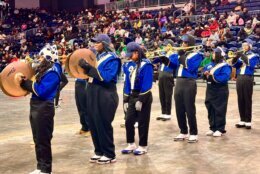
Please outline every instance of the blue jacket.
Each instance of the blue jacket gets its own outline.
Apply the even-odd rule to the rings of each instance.
[[[131,75],[136,67],[136,63],[133,61],[128,62],[124,63],[122,67],[124,75],[124,93],[129,95],[131,92],[131,87],[130,89],[131,83],[130,78],[131,80]]]
[[[186,57],[184,65],[183,63],[182,65],[179,59],[180,57],[176,52],[169,57],[170,60],[169,65],[172,69],[177,69],[176,73],[176,77],[180,77],[191,78],[196,79],[198,75],[198,69],[200,65],[202,60],[203,60],[203,55],[200,53],[189,53]]]
[[[242,58],[239,58],[232,66],[237,69],[236,74],[239,75],[249,75],[253,76],[254,74],[254,70],[255,66],[259,64],[259,57],[258,55],[253,53],[253,52],[250,51],[245,54],[247,56],[247,60],[243,60]]]
[[[160,63],[159,71],[170,72],[168,73],[173,73],[174,69],[173,68],[168,66],[169,65],[165,65],[164,62],[163,64],[160,58],[155,58],[152,63],[155,64]]]
[[[203,70],[203,72],[208,71],[209,71],[211,76],[212,76],[213,81],[217,83],[227,84],[227,83],[230,78],[232,71],[232,70],[231,66],[227,64],[227,63],[223,61],[223,62],[217,64],[213,62],[210,62],[212,63],[206,65]]]
[[[54,63],[53,67],[46,71],[44,75],[42,77],[40,81],[41,82],[33,82],[32,85],[33,92],[32,95],[32,99],[45,100],[43,101],[50,100],[52,101],[55,97],[60,84],[61,79],[60,76],[62,72],[62,69],[60,64],[58,63]]]
[[[121,64],[121,60],[117,57],[115,53],[111,52],[104,52],[100,54],[97,54],[97,74],[95,73],[91,74],[91,73],[89,74],[93,79],[94,84],[95,82],[99,83],[100,82],[108,83],[110,82],[117,83],[117,77],[120,72]]]
[[[139,101],[141,101],[142,103],[143,99],[142,98],[151,90],[153,81],[153,67],[151,62],[147,59],[142,59],[141,63],[140,61],[140,66],[138,70],[137,69],[137,63],[136,65],[132,64],[134,68],[132,72],[129,71],[129,68],[127,72],[126,70],[125,77],[124,92],[124,96],[128,96],[130,95],[132,90],[139,92]]]

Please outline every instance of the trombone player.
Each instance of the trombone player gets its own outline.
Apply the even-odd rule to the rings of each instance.
[[[186,34],[182,36],[181,41],[182,39],[182,47],[177,53],[173,54],[169,57],[169,67],[176,69],[176,77],[177,77],[175,90],[174,93],[175,104],[176,112],[178,123],[180,130],[180,134],[174,138],[174,141],[183,141],[187,138],[189,143],[194,143],[198,141],[198,135],[196,116],[196,112],[195,101],[197,90],[196,80],[198,75],[198,69],[203,59],[203,55],[198,52],[194,52],[193,48],[197,49],[196,48],[195,43],[195,39],[191,36]],[[189,131],[190,135],[188,135],[188,129],[187,125],[186,117],[188,118],[188,122],[190,130]]]
[[[160,58],[156,58],[152,63],[154,64],[158,64],[159,63],[160,65],[158,69],[159,71],[159,85],[158,83],[159,89],[159,95],[161,106],[161,115],[156,118],[158,120],[166,121],[171,119],[172,96],[173,92],[174,83],[174,79],[173,72],[174,74],[174,69],[168,66],[167,62],[163,61],[168,59],[162,59],[159,57]],[[173,42],[169,39],[165,41],[164,45],[166,46],[164,51],[168,54],[164,55],[168,58],[171,53],[171,49]]]
[[[232,61],[233,67],[235,67],[237,71],[236,70],[237,77],[236,86],[238,98],[238,105],[240,117],[240,122],[238,122],[235,126],[238,128],[242,128],[251,129],[252,113],[252,100],[253,90],[254,78],[253,80],[254,70],[255,66],[258,65],[259,61],[259,56],[251,51],[252,47],[252,42],[250,39],[246,39],[244,43],[242,44],[243,52],[240,56],[235,57]]]

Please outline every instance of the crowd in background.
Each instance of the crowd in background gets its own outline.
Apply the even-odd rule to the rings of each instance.
[[[155,50],[163,47],[166,43],[170,43],[174,46],[179,46],[181,35],[188,34],[195,36],[197,45],[204,44],[204,49],[205,57],[209,57],[211,48],[218,46],[228,49],[231,47],[241,48],[241,44],[245,39],[249,39],[252,43],[254,52],[259,53],[260,27],[260,15],[250,15],[247,8],[243,5],[246,1],[239,0],[234,2],[217,0],[213,4],[208,0],[203,0],[197,6],[198,11],[201,16],[195,20],[191,16],[196,14],[195,8],[190,3],[189,8],[186,8],[186,3],[180,11],[174,4],[170,7],[165,9],[145,11],[140,11],[137,9],[133,11],[126,9],[122,12],[110,11],[105,12],[99,9],[95,10],[86,10],[79,12],[70,13],[63,11],[51,13],[38,9],[33,10],[25,9],[6,9],[7,15],[4,19],[0,21],[0,71],[9,63],[19,59],[34,58],[42,47],[47,43],[54,43],[58,45],[60,55],[66,55],[72,52],[76,49],[89,46],[90,38],[99,33],[105,33],[111,36],[115,50],[120,57],[123,57],[125,52],[125,45],[131,41],[135,41],[141,45],[147,50]],[[232,11],[221,14],[217,11],[215,7],[231,4],[235,5]],[[180,14],[187,16],[183,18]]]

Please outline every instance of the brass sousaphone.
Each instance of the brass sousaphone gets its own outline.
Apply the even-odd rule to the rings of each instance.
[[[66,72],[68,72],[71,77],[83,79],[87,79],[88,77],[84,72],[84,71],[78,64],[80,59],[85,59],[91,66],[96,67],[97,65],[96,57],[92,50],[86,49],[79,49],[75,51],[70,55],[68,57],[66,60],[65,64],[65,68]]]
[[[13,62],[4,68],[4,69],[0,74],[0,86],[3,92],[7,95],[13,97],[18,97],[25,96],[30,93],[29,92],[25,90],[24,90],[20,87],[20,83],[18,77],[18,76],[22,75],[29,79],[31,79],[34,75],[34,71],[31,66],[30,64],[23,62]]]

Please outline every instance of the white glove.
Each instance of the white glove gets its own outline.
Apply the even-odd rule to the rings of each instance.
[[[128,103],[124,103],[123,106],[124,112],[127,112],[128,107]]]
[[[135,105],[136,111],[141,111],[142,107],[142,102],[138,101],[137,101]]]

